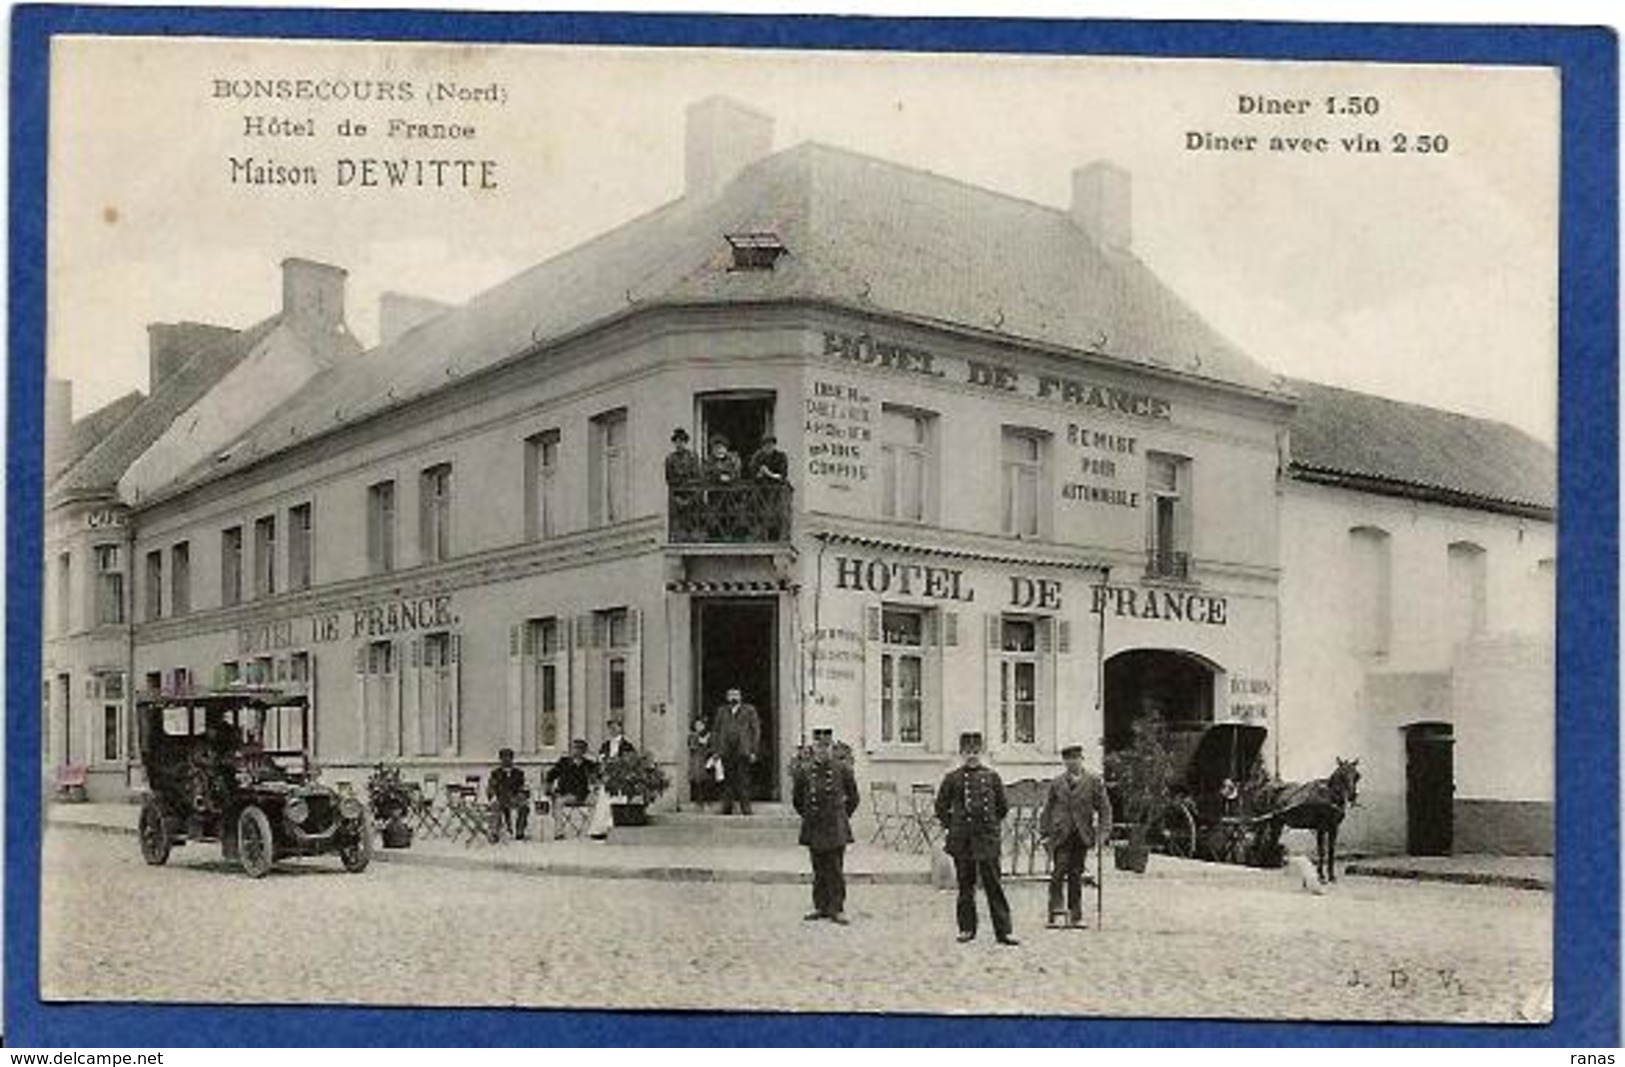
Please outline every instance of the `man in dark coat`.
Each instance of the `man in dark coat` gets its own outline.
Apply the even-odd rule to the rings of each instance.
[[[736,687],[727,689],[724,704],[717,708],[712,721],[713,748],[723,764],[723,777],[721,782],[722,814],[731,814],[736,800],[742,815],[750,815],[750,777],[757,758],[760,741],[760,721],[757,711],[752,705],[742,702],[742,691]]]
[[[775,435],[769,434],[763,437],[760,447],[752,455],[746,465],[746,474],[753,480],[774,482],[782,484],[788,482],[788,460],[786,454],[778,448]]]
[[[529,789],[523,769],[514,764],[514,750],[504,747],[499,752],[499,766],[492,771],[487,781],[487,797],[495,806],[516,840],[526,840],[529,810]]]
[[[826,918],[840,925],[849,923],[845,913],[844,851],[854,841],[849,819],[859,805],[859,794],[851,765],[833,753],[833,730],[814,729],[812,755],[799,764],[793,782],[792,798],[794,810],[801,816],[800,843],[809,849],[813,874],[812,894],[814,910],[803,916],[808,922]]]
[[[701,460],[689,447],[689,434],[681,428],[676,428],[671,435],[673,451],[665,457],[665,477],[667,485],[672,488],[690,487],[702,479]]]
[[[1040,834],[1051,854],[1052,866],[1048,897],[1048,920],[1051,927],[1060,926],[1063,915],[1071,926],[1082,925],[1082,903],[1081,884],[1089,850],[1101,838],[1109,835],[1112,822],[1111,806],[1104,783],[1083,768],[1082,745],[1072,745],[1061,749],[1066,771],[1051,781],[1040,819]],[[1066,890],[1066,911],[1062,912],[1062,884]]]
[[[954,861],[958,891],[957,902],[958,940],[963,943],[974,939],[977,931],[976,886],[979,880],[985,892],[997,942],[1003,946],[1020,944],[1013,935],[1010,908],[1002,887],[1000,868],[1002,822],[1009,808],[1001,776],[981,763],[982,738],[979,733],[963,733],[959,741],[963,764],[946,775],[936,795],[935,816],[947,831],[945,848]]]

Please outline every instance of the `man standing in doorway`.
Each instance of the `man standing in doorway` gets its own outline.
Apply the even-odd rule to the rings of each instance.
[[[742,702],[742,691],[736,687],[726,690],[725,703],[716,710],[712,724],[713,745],[723,764],[723,777],[721,782],[722,814],[731,814],[736,799],[742,815],[750,815],[750,776],[756,762],[760,740],[760,719],[754,706]]]
[[[804,920],[828,919],[839,925],[848,925],[845,913],[844,851],[853,840],[849,818],[859,805],[859,796],[851,763],[834,754],[832,729],[822,728],[813,730],[812,754],[795,763],[792,797],[794,810],[801,816],[800,843],[809,849],[813,874],[812,891],[814,910],[804,916]]]
[[[1073,927],[1082,925],[1081,883],[1089,849],[1100,839],[1109,835],[1112,823],[1111,805],[1102,780],[1084,770],[1082,745],[1072,745],[1061,749],[1066,771],[1051,782],[1040,820],[1040,833],[1053,858],[1048,897],[1048,923],[1051,928],[1060,926],[1063,918]],[[1062,911],[1062,884],[1066,891],[1066,909]]]
[[[947,832],[945,849],[954,860],[958,892],[957,901],[958,940],[962,943],[973,940],[977,931],[976,884],[980,882],[987,898],[990,916],[998,944],[1014,946],[1020,943],[1013,935],[1010,908],[1002,887],[999,863],[1002,849],[1001,826],[1009,808],[1001,776],[981,763],[982,734],[969,732],[961,734],[959,747],[963,764],[946,775],[936,795],[935,814]]]

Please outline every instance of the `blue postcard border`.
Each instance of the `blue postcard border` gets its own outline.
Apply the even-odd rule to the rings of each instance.
[[[1620,1040],[1618,612],[1618,50],[1609,28],[1508,26],[717,16],[18,6],[12,15],[8,418],[5,883],[5,1041],[12,1046],[366,1045],[395,1046],[570,1045],[1334,1045],[1618,1047]],[[1543,1027],[811,1015],[44,1004],[38,999],[40,784],[39,764],[41,526],[49,49],[53,35],[167,35],[998,52],[1552,66],[1562,77],[1560,477],[1555,1021]]]

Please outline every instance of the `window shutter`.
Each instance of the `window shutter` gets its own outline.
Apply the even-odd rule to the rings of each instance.
[[[509,658],[514,658],[520,655],[520,646],[522,625],[513,625],[509,628],[508,651]]]
[[[641,617],[641,609],[635,608],[628,608],[626,612],[626,642],[629,647],[636,646],[640,643]]]
[[[519,623],[509,627],[506,694],[507,698],[507,719],[505,737],[523,752],[533,752],[536,748],[534,717],[526,714],[525,690],[527,655],[532,651],[531,626],[527,623]]]
[[[958,627],[959,617],[957,612],[945,611],[942,615],[941,639],[943,647],[953,648],[958,646]]]
[[[461,635],[457,633],[449,634],[448,649],[450,663],[449,674],[449,713],[451,717],[451,745],[453,754],[461,754],[461,659]]]
[[[1056,640],[1057,652],[1062,655],[1071,654],[1071,620],[1062,619],[1055,622],[1058,628]]]
[[[866,606],[866,641],[878,643],[882,640],[882,609],[879,605]]]
[[[1002,616],[995,611],[985,616],[984,696],[982,721],[961,724],[963,730],[979,730],[983,733],[985,744],[990,751],[1003,743],[997,729],[1000,718],[1000,672],[1001,660]]]
[[[1002,620],[1000,614],[994,613],[987,616],[985,620],[986,626],[986,647],[991,652],[996,653],[1001,650]]]
[[[364,642],[357,646],[354,657],[354,671],[359,675],[363,675],[367,673],[368,665],[367,658],[370,645]]]
[[[1041,618],[1036,620],[1037,644],[1037,651],[1042,655],[1052,655],[1054,651],[1054,620],[1049,618]]]
[[[537,645],[537,632],[540,626],[528,621],[516,627],[520,634],[520,642],[523,656],[527,658],[534,658],[539,652]]]
[[[939,646],[941,631],[938,612],[934,610],[928,610],[922,613],[922,624],[921,643],[924,648],[929,649]]]
[[[625,690],[625,710],[626,720],[624,725],[629,736],[636,732],[630,739],[641,749],[645,747],[643,703],[643,656],[641,646],[632,639],[630,649],[626,655]],[[635,635],[637,611],[629,610],[628,625],[628,635]]]
[[[431,755],[439,751],[434,710],[424,698],[424,673],[423,637],[414,637],[407,642],[407,676],[403,685],[403,718],[416,729],[415,748],[420,755]]]
[[[368,710],[367,653],[368,645],[363,642],[357,646],[353,658],[353,662],[356,698],[355,703],[358,743],[358,750],[362,756],[372,756],[374,740],[370,735]]]
[[[88,700],[94,700],[98,699],[100,695],[99,676],[92,674],[85,679],[85,698]]]

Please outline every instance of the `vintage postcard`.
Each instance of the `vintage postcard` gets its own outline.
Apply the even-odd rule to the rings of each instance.
[[[1561,77],[1553,67],[929,52],[59,35],[50,43],[42,591],[39,995],[46,1001],[364,1005],[1541,1024],[1553,1019],[1556,568]]]

